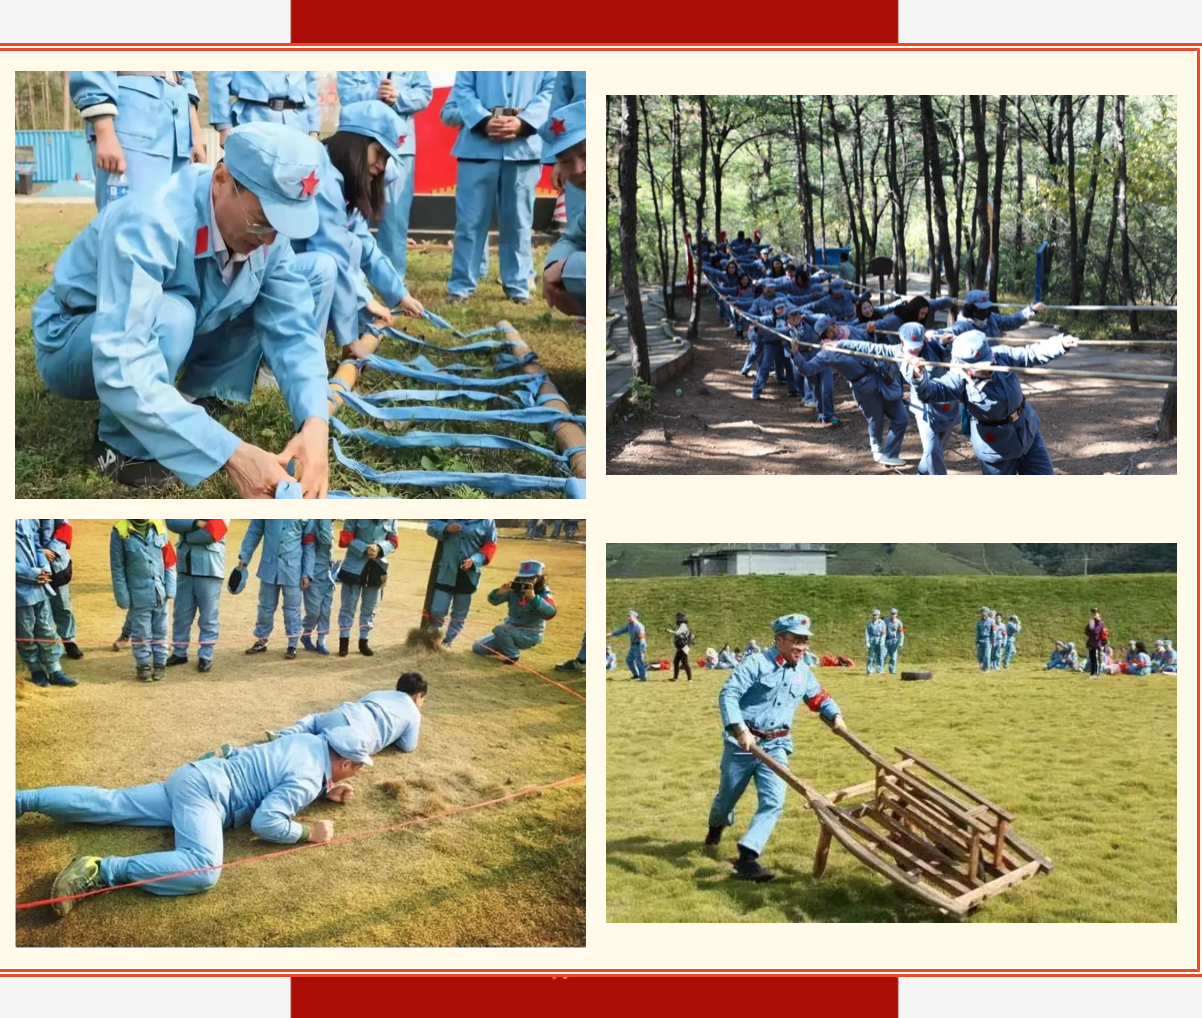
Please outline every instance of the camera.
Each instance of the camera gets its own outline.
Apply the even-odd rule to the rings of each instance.
[[[521,111],[517,108],[505,107],[493,107],[490,114],[494,117],[517,117]]]

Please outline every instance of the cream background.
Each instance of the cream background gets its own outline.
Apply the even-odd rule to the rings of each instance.
[[[582,949],[14,949],[13,919],[0,932],[0,969],[232,969],[286,971],[302,969],[483,969],[748,968],[854,970],[1139,968],[1196,969],[1198,687],[1180,679],[1178,716],[1179,922],[1172,925],[916,925],[904,932],[878,926],[782,926],[739,937],[740,929],[706,925],[606,926],[604,900],[604,674],[595,664],[588,715],[592,794],[588,798],[589,839],[588,946]],[[603,476],[601,435],[595,431],[591,500],[570,508],[589,520],[589,627],[597,644],[604,627],[604,542],[625,540],[699,542],[739,539],[792,539],[799,534],[784,522],[793,514],[811,540],[864,541],[867,521],[895,506],[901,523],[928,529],[931,521],[946,519],[956,537],[1052,540],[1176,540],[1179,545],[1179,614],[1197,618],[1197,385],[1185,385],[1180,394],[1181,434],[1178,476],[1130,480],[1066,477],[1053,482],[1018,482],[1020,493],[968,477],[938,490],[913,478],[889,481],[834,477],[809,487],[801,478],[748,477],[731,486],[708,479]],[[618,84],[645,94],[712,88],[714,82],[752,82],[757,92],[788,91],[806,83],[831,81],[867,92],[920,91],[927,80],[944,92],[967,87],[990,93],[1071,88],[1083,92],[1179,94],[1179,261],[1183,292],[1181,375],[1196,380],[1197,180],[1197,53],[1190,52],[876,52],[702,53],[454,53],[413,56],[414,66],[564,66],[588,69],[597,100]],[[87,59],[82,54],[0,53],[0,111],[12,130],[12,70],[68,67]],[[151,516],[300,515],[290,504],[236,508],[225,502],[143,502]],[[117,500],[10,502],[15,514],[116,518],[129,505]],[[174,54],[169,62],[213,69],[233,64],[296,65],[301,51]],[[589,405],[599,414],[604,399],[602,321],[597,314],[589,338]],[[13,899],[13,828],[6,818],[0,828],[0,892]],[[594,308],[603,300],[604,253],[597,225],[590,260]],[[379,513],[402,517],[429,514],[429,501],[381,500]],[[0,219],[0,268],[12,280],[13,217]],[[1184,627],[1178,640],[1184,675],[1196,674],[1197,636]],[[517,503],[489,499],[472,507],[499,518],[518,514]],[[595,225],[605,214],[602,185],[596,182],[587,208]],[[15,730],[12,701],[0,704],[0,730],[6,743]],[[592,136],[603,138],[605,108],[596,100],[589,115]],[[306,51],[324,66],[349,66],[348,54]],[[13,786],[12,748],[0,754],[0,785]],[[395,62],[397,51],[362,51],[357,62]],[[12,453],[0,444],[3,474],[12,492]],[[92,62],[110,67],[127,61],[120,53],[101,53]],[[1017,699],[1014,723],[1039,705]],[[11,149],[0,147],[0,172],[10,172]],[[886,483],[905,486],[889,502],[881,497]],[[11,329],[11,303],[2,302],[0,323]],[[12,433],[12,408],[0,410]]]

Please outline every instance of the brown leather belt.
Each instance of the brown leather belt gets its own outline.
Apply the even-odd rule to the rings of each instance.
[[[748,725],[748,729],[758,740],[768,740],[783,737],[788,735],[791,730],[787,726],[779,729],[767,731],[757,729],[752,726]]]

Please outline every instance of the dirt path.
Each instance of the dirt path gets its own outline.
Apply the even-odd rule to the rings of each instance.
[[[760,402],[750,400],[751,379],[738,374],[747,350],[720,319],[712,303],[705,304],[693,365],[671,385],[658,391],[654,408],[649,414],[616,418],[607,435],[607,472],[611,474],[877,474],[893,472],[874,464],[868,446],[866,424],[844,380],[835,375],[836,414],[844,423],[834,428],[818,424],[815,411],[787,395],[784,386],[772,379]],[[1046,378],[1023,385],[1042,422],[1042,432],[1058,474],[1118,474],[1133,459],[1139,474],[1176,474],[1176,443],[1158,444],[1151,438],[1165,390],[1158,385],[1097,379]],[[1151,354],[1112,352],[1107,348],[1082,348],[1057,363],[1069,368],[1170,375],[1173,359]],[[950,474],[980,474],[968,437],[955,435],[945,457]],[[901,472],[913,474],[922,449],[912,418],[901,453],[912,465]],[[1050,329],[1032,324],[1012,336],[1026,339],[1050,335]]]

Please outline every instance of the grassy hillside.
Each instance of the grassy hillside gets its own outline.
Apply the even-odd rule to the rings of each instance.
[[[741,645],[751,636],[763,645],[770,636],[770,620],[793,610],[809,613],[814,623],[814,647],[818,652],[843,653],[859,661],[863,655],[863,627],[872,608],[898,608],[908,631],[904,660],[911,664],[948,659],[972,660],[974,625],[982,604],[1020,616],[1024,628],[1017,644],[1028,662],[1045,656],[1055,638],[1082,642],[1089,607],[1096,603],[1102,610],[1113,640],[1176,638],[1177,582],[1172,573],[1089,577],[942,576],[926,578],[882,576],[664,578],[607,580],[607,624],[611,630],[622,625],[628,609],[637,609],[647,627],[651,657],[673,656],[668,631],[677,610],[687,611],[690,625],[701,646]]]

